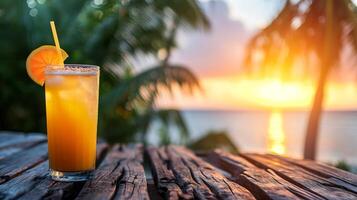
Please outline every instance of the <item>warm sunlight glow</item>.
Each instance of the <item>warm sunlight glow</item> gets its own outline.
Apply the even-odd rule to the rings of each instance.
[[[283,128],[283,118],[281,112],[274,111],[270,116],[269,122],[268,135],[268,152],[270,153],[277,154],[282,155],[280,154],[285,154],[285,148],[286,144],[285,143],[285,134]]]
[[[253,99],[256,99],[257,103],[265,107],[276,108],[282,108],[303,107],[308,106],[313,93],[313,88],[311,84],[302,82],[283,82],[279,80],[271,80],[267,79],[269,80],[264,80],[257,82],[257,84],[251,86],[250,90],[254,92],[251,95]]]
[[[278,79],[252,79],[237,76],[217,77],[202,78],[201,83],[204,93],[197,92],[193,96],[182,93],[175,87],[173,96],[167,93],[160,93],[161,97],[158,104],[161,107],[171,107],[191,109],[225,109],[229,110],[236,109],[272,110],[307,110],[310,108],[312,99],[314,94],[314,82],[309,79],[283,82]],[[324,109],[338,110],[357,109],[357,89],[355,80],[349,82],[329,82],[326,87],[326,100],[324,104]]]
[[[161,101],[160,105],[164,107],[193,107],[197,108],[206,107],[220,109],[263,109],[267,110],[276,109],[302,109],[309,108],[314,92],[313,84],[309,81],[283,82],[277,79],[245,79],[241,77],[231,76],[233,77],[215,78],[210,78],[202,79],[201,84],[204,89],[204,93],[199,94],[199,93],[186,100],[186,96],[182,96],[181,94],[175,95],[175,105],[171,105],[172,101],[170,101],[171,95],[162,95],[163,99],[168,101]]]

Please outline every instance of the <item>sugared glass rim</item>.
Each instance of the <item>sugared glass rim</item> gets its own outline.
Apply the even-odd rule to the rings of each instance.
[[[95,75],[99,73],[99,71],[100,67],[95,65],[81,64],[64,64],[64,67],[60,65],[47,65],[45,69],[45,75]]]

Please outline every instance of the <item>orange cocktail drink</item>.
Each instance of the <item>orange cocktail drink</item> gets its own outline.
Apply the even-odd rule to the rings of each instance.
[[[64,180],[68,179],[73,180],[85,178],[86,174],[95,168],[96,154],[97,127],[98,115],[98,105],[99,67],[88,65],[79,65],[74,64],[62,66],[48,66],[45,71],[45,85],[46,107],[47,130],[49,155],[49,162],[51,170],[51,174],[54,179]]]
[[[92,65],[70,64],[63,64],[68,55],[60,46],[54,22],[52,20],[50,24],[55,46],[51,45],[42,45],[31,52],[26,61],[26,70],[30,78],[35,82],[41,86],[45,86],[46,108],[47,131],[48,141],[48,149],[50,172],[52,179],[59,181],[83,181],[90,178],[91,171],[95,169],[96,155],[97,130],[98,112],[99,78],[99,67]]]

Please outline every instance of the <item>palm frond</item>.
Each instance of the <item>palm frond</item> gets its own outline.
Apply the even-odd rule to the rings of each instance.
[[[102,103],[104,107],[110,108],[113,104],[122,104],[126,102],[126,106],[132,105],[132,103],[136,101],[147,102],[152,98],[156,98],[160,91],[165,90],[171,92],[174,85],[176,85],[184,91],[192,93],[195,88],[199,88],[199,82],[195,75],[187,68],[183,66],[177,65],[171,65],[168,67],[157,66],[144,71],[132,77],[122,81],[109,92],[103,95]]]
[[[347,16],[346,24],[347,34],[347,41],[353,48],[356,53],[357,51],[357,7],[353,2],[347,1],[349,2],[343,1],[341,6],[343,10],[344,14],[345,12]]]
[[[97,61],[101,63],[103,63],[110,54],[110,48],[108,48],[111,44],[118,41],[115,41],[115,34],[117,30],[118,26],[118,17],[113,15],[106,18],[94,29],[85,46],[85,52],[88,56]],[[116,57],[120,58],[120,54],[117,54]],[[117,59],[115,60],[119,60],[121,59]],[[100,51],[97,50],[100,49]]]
[[[336,66],[340,60],[340,56],[342,53],[344,44],[352,45],[357,53],[357,26],[356,7],[353,2],[348,0],[340,1],[333,1],[333,8],[334,10],[332,18],[333,30],[333,37],[329,40],[329,44],[334,47],[330,50],[332,56],[324,55],[325,49],[326,19],[327,15],[325,9],[326,0],[303,0],[293,3],[289,0],[285,4],[279,15],[265,28],[258,32],[250,41],[247,47],[244,63],[247,71],[257,71],[262,72],[278,70],[283,71],[291,71],[296,67],[295,63],[299,61],[309,59],[313,55],[317,60],[312,59],[311,65],[306,68],[310,72],[317,71],[314,68],[322,65],[315,63],[328,59],[328,63],[332,66]],[[293,26],[297,19],[300,23],[298,27]],[[306,9],[301,9],[302,5],[306,6]],[[259,59],[255,56],[259,52]]]
[[[266,67],[270,67],[276,62],[278,57],[273,55],[278,55],[284,45],[282,39],[289,35],[293,31],[291,25],[294,17],[298,15],[299,8],[299,4],[294,4],[287,0],[279,14],[277,15],[269,25],[261,30],[255,35],[252,37],[247,46],[244,61],[244,65],[247,71],[251,71],[256,70],[251,67],[255,64],[259,66],[258,70],[263,71],[267,71]],[[261,53],[262,57],[257,60],[254,56],[257,52]]]
[[[152,121],[157,120],[161,125],[160,132],[159,130],[160,137],[160,141],[161,145],[166,144],[172,143],[176,143],[185,144],[189,138],[190,134],[188,127],[186,125],[184,118],[179,110],[175,109],[161,109],[157,110],[152,110],[149,115],[150,115],[150,120]],[[178,133],[180,137],[180,141],[179,142],[175,141],[175,142],[171,140],[170,134],[170,130],[171,126],[172,128],[176,128],[178,129]]]
[[[165,1],[170,9],[174,12],[176,16],[180,18],[180,20],[185,27],[194,28],[201,28],[207,31],[210,27],[210,23],[207,17],[200,8],[197,1],[187,0],[173,0],[171,1]],[[159,0],[157,1],[161,1],[163,0]]]

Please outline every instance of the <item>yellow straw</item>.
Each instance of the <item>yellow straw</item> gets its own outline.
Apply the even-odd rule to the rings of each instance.
[[[55,25],[54,21],[50,21],[51,30],[52,30],[53,37],[57,51],[58,55],[60,59],[60,63],[63,67],[64,66],[61,50],[57,34]]]

